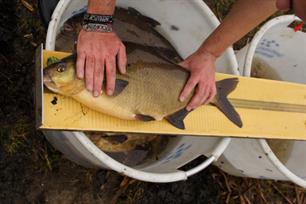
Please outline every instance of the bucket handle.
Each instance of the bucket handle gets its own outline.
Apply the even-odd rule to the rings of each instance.
[[[169,173],[154,173],[137,170],[122,164],[117,161],[113,159],[102,151],[91,142],[88,138],[81,134],[75,134],[81,144],[87,147],[87,149],[92,155],[96,155],[96,158],[101,162],[105,164],[113,170],[119,173],[132,178],[143,181],[157,183],[166,183],[180,181],[185,180],[189,177],[201,171],[207,167],[213,162],[217,160],[226,149],[230,143],[231,139],[227,138],[222,139],[220,143],[214,149],[209,157],[204,162],[197,166],[185,172],[185,171],[178,170],[177,172]]]
[[[259,142],[263,150],[267,155],[268,158],[275,167],[286,177],[291,181],[297,185],[302,186],[300,187],[306,188],[306,180],[303,179],[298,176],[291,171],[281,162],[279,160],[273,152],[267,143],[265,139],[259,139]],[[268,150],[270,151],[267,151]]]

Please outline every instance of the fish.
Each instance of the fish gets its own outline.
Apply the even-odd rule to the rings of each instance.
[[[185,128],[184,119],[189,113],[186,108],[187,105],[194,93],[190,94],[184,102],[179,101],[179,96],[189,77],[190,73],[178,65],[168,60],[167,56],[171,55],[171,50],[158,47],[154,47],[128,42],[124,42],[126,49],[128,61],[126,74],[117,73],[116,78],[114,95],[112,97],[102,93],[99,97],[94,97],[91,92],[87,91],[84,80],[76,77],[76,55],[73,54],[55,63],[50,65],[43,70],[43,81],[45,86],[50,90],[56,93],[71,97],[82,104],[96,111],[126,120],[153,121],[159,121],[165,119],[175,127],[184,130]],[[239,115],[227,98],[227,95],[235,89],[238,83],[238,78],[227,78],[216,82],[217,91],[216,95],[211,103],[224,113],[224,115],[238,127],[242,128],[242,122]]]

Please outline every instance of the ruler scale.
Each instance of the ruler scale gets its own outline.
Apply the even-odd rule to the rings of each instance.
[[[281,103],[265,101],[257,101],[238,99],[229,99],[235,108],[257,109],[266,110],[276,111],[291,112],[302,113],[306,113],[306,105],[291,104],[285,103]]]

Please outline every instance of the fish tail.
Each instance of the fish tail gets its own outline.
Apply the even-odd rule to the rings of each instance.
[[[217,94],[215,102],[214,100],[214,105],[221,111],[225,114],[226,117],[236,125],[241,128],[243,125],[241,119],[239,115],[233,106],[230,102],[227,97],[236,87],[238,83],[238,78],[229,78],[217,82],[216,84],[217,88]]]

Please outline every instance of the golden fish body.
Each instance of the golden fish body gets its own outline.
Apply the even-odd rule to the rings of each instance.
[[[176,69],[166,68],[162,68],[156,64],[146,64],[139,62],[128,68],[127,74],[122,76],[122,75],[117,76],[118,79],[128,81],[128,85],[121,93],[114,97],[107,96],[106,94],[102,94],[99,98],[92,97],[91,93],[86,90],[84,90],[73,96],[76,100],[84,104],[89,105],[94,109],[123,119],[127,119],[131,120],[135,119],[137,114],[152,116],[156,120],[161,120],[166,116],[181,109],[186,106],[186,102],[184,103],[179,102],[178,97],[188,76],[186,72]]]

